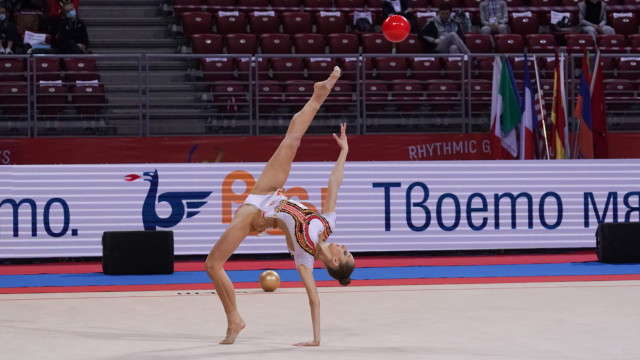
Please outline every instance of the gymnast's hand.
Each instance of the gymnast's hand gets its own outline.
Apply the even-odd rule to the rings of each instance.
[[[348,143],[346,133],[346,123],[341,123],[340,126],[341,130],[341,134],[339,138],[335,133],[332,134],[334,139],[335,139],[338,144],[343,151],[348,151]]]
[[[294,346],[318,346],[320,345],[320,341],[318,340],[314,340],[312,341],[304,342],[300,342],[293,345]]]

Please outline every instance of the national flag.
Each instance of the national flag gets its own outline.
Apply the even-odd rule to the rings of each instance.
[[[515,130],[505,135],[502,131],[502,127],[501,122],[503,109],[502,98],[500,91],[501,76],[503,67],[500,57],[494,57],[493,68],[492,97],[491,108],[491,125],[490,142],[492,158],[495,159],[503,159],[514,158],[505,147],[513,143],[512,147],[515,148],[516,140]]]
[[[578,145],[578,157],[591,159],[594,157],[593,144],[592,119],[591,108],[591,98],[589,82],[590,75],[589,56],[588,52],[585,49],[582,64],[582,73],[580,78],[579,91],[576,101],[574,112],[576,118],[579,122]]]
[[[502,146],[510,153],[512,157],[516,157],[518,153],[516,134],[516,127],[520,122],[522,116],[521,101],[515,82],[511,65],[506,56],[502,61],[502,67],[500,77],[499,94],[502,100],[502,116],[501,120],[502,142]]]
[[[562,159],[569,158],[568,123],[567,124],[566,103],[566,95],[564,83],[564,55],[560,56],[559,57],[557,51],[555,55],[556,61],[554,76],[554,87],[551,118],[552,122],[552,144],[556,159]]]
[[[591,96],[591,107],[592,123],[594,150],[594,156],[597,158],[608,158],[607,124],[604,91],[604,87],[602,69],[600,65],[600,53],[598,50],[593,66],[594,67],[591,78],[590,90]]]
[[[536,112],[533,101],[533,92],[532,90],[527,55],[525,52],[524,57],[525,64],[524,75],[523,102],[523,108],[520,127],[520,159],[535,159],[534,134],[534,130],[535,126],[534,119],[536,119]]]
[[[534,134],[535,138],[536,154],[536,158],[541,159],[546,159],[548,152],[548,146],[545,121],[547,117],[545,103],[542,89],[540,89],[536,86],[534,89],[534,102],[536,113]],[[538,75],[536,71],[536,78]]]

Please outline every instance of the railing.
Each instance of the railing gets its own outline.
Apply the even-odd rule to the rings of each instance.
[[[0,59],[0,131],[3,136],[155,136],[178,135],[253,135],[283,133],[292,115],[306,103],[313,91],[313,83],[326,78],[336,63],[343,68],[342,78],[316,117],[309,132],[322,133],[345,121],[359,134],[382,132],[488,132],[491,95],[492,62],[495,54],[451,55],[420,54],[312,55],[201,55],[183,54],[113,55],[106,54],[81,56],[61,55],[5,56]],[[633,54],[602,54],[605,77],[608,85],[605,90],[610,128],[622,130],[634,129],[638,123],[640,80],[637,72],[618,65],[622,56],[633,59]],[[570,120],[575,123],[572,116],[579,79],[581,54],[569,54],[565,70]],[[553,92],[553,71],[545,65],[552,54],[536,54],[541,72],[541,84],[549,111]],[[511,54],[516,78],[520,86],[524,67],[521,54]]]

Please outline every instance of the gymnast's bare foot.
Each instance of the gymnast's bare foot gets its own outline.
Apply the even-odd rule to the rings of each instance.
[[[233,344],[235,340],[239,334],[245,327],[245,323],[238,313],[234,316],[230,316],[228,320],[228,326],[225,338],[219,344]]]
[[[330,75],[328,79],[324,81],[315,83],[314,86],[314,93],[311,99],[319,105],[324,101],[331,91],[341,74],[341,69],[337,66],[335,66],[333,71]]]

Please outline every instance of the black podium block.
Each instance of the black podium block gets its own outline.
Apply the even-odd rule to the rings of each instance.
[[[596,230],[596,252],[599,261],[606,263],[636,263],[640,262],[640,223],[636,222],[629,222],[625,223],[601,223]]]
[[[174,244],[172,231],[108,231],[103,233],[102,242],[103,249],[102,266],[104,274],[171,274],[174,270]]]

